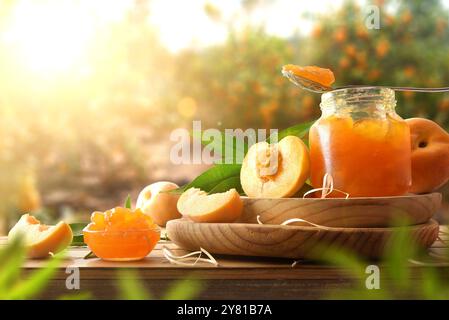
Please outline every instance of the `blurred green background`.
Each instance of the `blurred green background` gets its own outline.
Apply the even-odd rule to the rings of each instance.
[[[142,187],[156,180],[170,180],[182,184],[204,170],[205,166],[172,165],[169,158],[170,132],[179,127],[191,128],[193,120],[202,119],[203,128],[282,128],[319,117],[319,96],[300,91],[281,76],[280,70],[283,64],[317,65],[332,68],[339,84],[362,84],[416,86],[445,86],[449,84],[449,1],[288,1],[280,0],[184,1],[138,0],[108,1],[40,1],[0,0],[0,235],[23,212],[32,211],[49,221],[62,215],[69,220],[86,219],[90,211],[107,209],[121,203],[128,193],[136,197]],[[433,119],[449,130],[449,94],[407,94],[397,93],[398,113],[404,118],[417,116]],[[365,25],[367,4],[380,7],[380,29],[368,29]],[[447,203],[442,214],[449,211]]]

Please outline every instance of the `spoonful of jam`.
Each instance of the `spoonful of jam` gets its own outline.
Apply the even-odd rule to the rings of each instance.
[[[305,66],[305,67],[290,64],[283,66],[281,73],[293,83],[303,89],[316,93],[323,93],[334,90],[351,88],[366,87],[368,85],[351,85],[334,88],[331,85],[336,81],[333,73],[330,69],[322,68],[315,66]],[[409,87],[387,87],[397,91],[432,92],[449,92],[449,87],[429,88]],[[368,86],[371,87],[386,87],[388,86]]]

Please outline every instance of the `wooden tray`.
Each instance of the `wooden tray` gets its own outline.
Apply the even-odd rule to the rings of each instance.
[[[360,198],[339,199],[295,198],[270,199],[266,198],[252,198],[242,197],[244,204],[244,213],[238,222],[247,223],[257,223],[256,216],[260,215],[261,221],[265,224],[280,224],[289,219],[300,218],[319,225],[334,227],[389,227],[399,218],[406,218],[410,225],[426,223],[441,208],[441,193],[432,193],[422,195],[410,195],[394,197]],[[308,225],[303,223],[295,223],[295,225]]]
[[[166,228],[168,236],[172,241],[180,247],[187,250],[197,250],[201,247],[211,253],[218,254],[275,257],[298,259],[306,258],[319,259],[327,248],[344,248],[369,258],[378,258],[382,256],[385,248],[391,240],[396,228],[328,228],[324,229],[315,227],[268,225],[233,223],[196,223],[183,219],[168,221]],[[432,245],[438,235],[439,227],[437,221],[431,220],[424,224],[407,227],[416,244],[426,248]]]

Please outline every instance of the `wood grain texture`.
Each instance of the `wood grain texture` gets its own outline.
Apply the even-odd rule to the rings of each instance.
[[[289,219],[300,218],[319,225],[334,227],[347,227],[351,228],[370,227],[389,227],[399,218],[405,218],[412,225],[426,223],[440,209],[442,196],[439,192],[421,195],[411,195],[396,197],[362,198],[336,199],[293,198],[275,199],[258,199],[242,197],[244,204],[244,211],[242,217],[237,221],[244,223],[257,223],[256,216],[260,215],[261,221],[265,224],[280,224]],[[299,226],[308,224],[302,223],[294,223]]]
[[[94,299],[116,299],[120,297],[117,291],[117,282],[120,276],[117,272],[117,268],[129,268],[138,273],[140,281],[156,298],[160,298],[175,281],[189,276],[201,280],[205,288],[198,298],[207,299],[315,299],[328,297],[334,290],[344,290],[358,287],[359,281],[365,281],[351,271],[341,267],[328,264],[319,264],[308,261],[301,261],[293,268],[291,259],[214,255],[219,263],[218,268],[201,262],[194,266],[189,267],[170,264],[162,255],[162,246],[167,246],[178,255],[188,253],[169,241],[161,241],[143,261],[125,262],[111,262],[94,259],[86,260],[82,258],[90,251],[85,247],[69,248],[66,259],[53,277],[46,290],[38,298],[55,299],[74,292],[66,288],[66,266],[79,267],[81,291],[91,292]],[[424,264],[410,264],[411,270],[410,281],[420,281],[423,275],[422,270],[430,264],[438,269],[442,281],[449,281],[448,241],[437,241],[432,246]],[[24,278],[47,264],[47,260],[27,260],[23,266]],[[385,262],[378,261],[382,276],[382,285],[387,286],[391,280]],[[443,240],[447,240],[449,236],[448,228],[441,225],[439,237]],[[0,237],[0,248],[6,244],[6,237]],[[445,250],[445,255],[434,256],[433,252]],[[410,288],[419,288],[420,282]]]
[[[368,258],[380,258],[383,254],[385,249],[393,238],[396,228],[322,228],[299,226],[262,225],[256,224],[230,223],[196,223],[182,219],[170,221],[166,227],[168,235],[173,242],[182,248],[188,250],[197,250],[201,247],[214,254],[275,257],[298,259],[320,259],[330,248],[335,249],[343,248]],[[424,224],[407,227],[413,240],[421,247],[430,247],[438,237],[439,226],[436,221],[431,220]]]

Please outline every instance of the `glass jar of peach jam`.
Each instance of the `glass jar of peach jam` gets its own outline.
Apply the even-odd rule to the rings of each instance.
[[[334,188],[348,193],[350,197],[365,197],[396,196],[406,194],[411,184],[411,159],[410,136],[409,128],[405,121],[395,113],[396,100],[394,91],[388,88],[362,87],[336,90],[323,94],[320,106],[323,115],[311,127],[309,137],[311,164],[311,184],[316,188],[322,187],[323,178],[326,173],[332,177]],[[342,193],[332,192],[329,197],[342,197]]]

